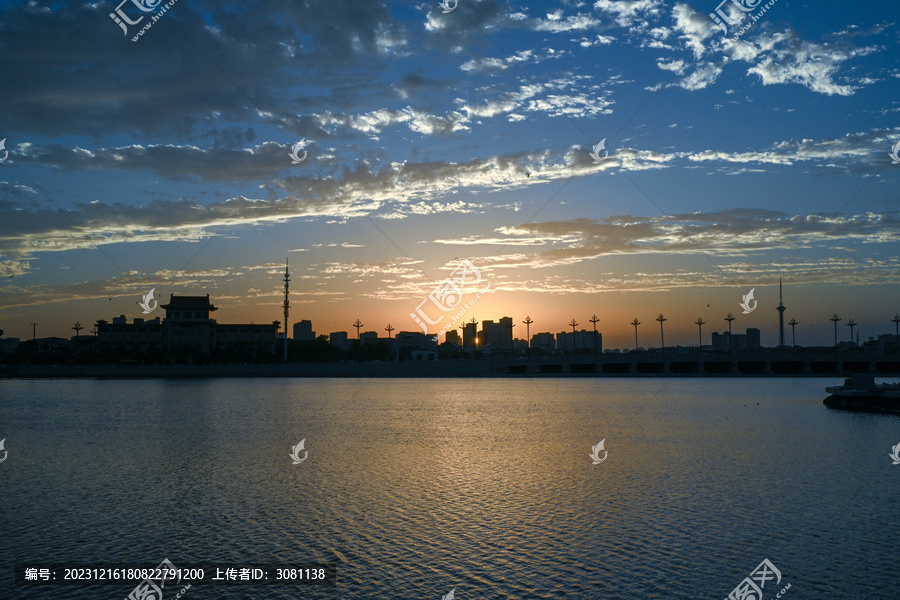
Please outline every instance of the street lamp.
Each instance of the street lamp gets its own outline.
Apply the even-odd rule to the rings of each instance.
[[[897,346],[895,351],[900,354],[900,315],[895,315],[891,321],[895,323],[895,342]]]
[[[74,326],[70,329],[72,329],[76,331],[76,337],[75,354],[77,354],[77,352],[79,345],[79,338],[80,330],[85,328],[84,327],[80,325],[80,322],[76,322]]]
[[[851,348],[853,345],[853,328],[858,324],[852,319],[853,318],[849,319],[847,324],[850,329],[850,342]]]
[[[661,339],[662,353],[665,353],[664,335],[663,326],[663,322],[667,320],[661,312],[656,319],[656,320],[660,322],[661,335]]]
[[[837,347],[837,323],[842,320],[836,313],[828,320],[830,320],[834,322],[834,346]]]
[[[573,329],[572,346],[573,355],[576,349],[575,336],[576,331],[575,328],[578,324],[576,320],[573,318],[569,324],[572,328]]]
[[[733,340],[732,327],[732,323],[735,318],[730,312],[724,319],[724,320],[728,321],[729,327],[729,349],[733,354]]]
[[[641,324],[639,320],[635,317],[633,321],[630,323],[634,326],[635,332],[635,349],[637,352],[638,346],[638,334],[637,329],[640,324]]]
[[[526,329],[527,347],[530,351],[530,324],[534,322],[530,317],[531,316],[526,316],[526,319],[522,322],[526,325]]]
[[[795,338],[795,326],[799,323],[793,317],[789,322],[788,324],[792,327],[792,347],[796,347]]]
[[[596,325],[599,320],[595,313],[590,320],[593,325],[594,342],[595,350],[595,358],[598,353],[598,345],[597,330]]]
[[[697,321],[694,323],[698,325],[699,347],[702,351],[702,325],[706,323],[705,322],[702,318],[703,317],[699,317]]]
[[[385,328],[385,329],[388,333],[389,344],[388,345],[389,354],[390,356],[391,345],[392,347],[391,338],[391,332],[396,329],[391,326],[390,322]]]
[[[357,329],[357,338],[359,341],[360,337],[360,331],[359,331],[362,326],[364,326],[358,318],[357,320],[351,325]]]

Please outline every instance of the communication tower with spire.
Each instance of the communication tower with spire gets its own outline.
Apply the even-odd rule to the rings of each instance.
[[[286,363],[287,360],[287,347],[288,333],[289,301],[289,283],[290,279],[288,267],[288,257],[286,257],[286,262],[284,278],[284,301],[283,305],[284,313],[284,321],[283,358]]]
[[[784,313],[787,308],[783,305],[782,286],[782,281],[780,276],[779,281],[779,304],[777,308],[779,315],[779,347],[785,347],[784,338]]]

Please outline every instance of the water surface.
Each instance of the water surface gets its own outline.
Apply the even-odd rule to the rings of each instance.
[[[900,572],[900,470],[887,455],[900,440],[900,417],[842,413],[823,407],[824,388],[838,379],[394,379],[253,379],[114,381],[5,381],[0,384],[0,438],[5,437],[8,459],[1,464],[0,587],[8,598],[123,599],[134,586],[26,588],[12,585],[12,564],[30,562],[127,562],[156,564],[168,557],[175,565],[210,562],[279,563],[331,561],[338,564],[337,588],[193,586],[183,599],[368,598],[439,599],[453,588],[457,599],[583,599],[723,598],[766,557],[782,571],[782,586],[766,585],[766,600],[790,582],[785,599],[896,599]],[[305,437],[308,460],[293,466],[289,450]],[[603,438],[609,458],[595,466],[587,454]]]

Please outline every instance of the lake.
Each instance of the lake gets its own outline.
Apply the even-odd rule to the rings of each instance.
[[[288,584],[247,587],[196,584],[183,594],[183,600],[323,598],[439,600],[454,589],[455,599],[583,599],[726,598],[765,558],[780,571],[780,580],[764,582],[763,599],[772,600],[788,583],[785,600],[896,600],[900,575],[900,469],[888,455],[900,439],[900,417],[839,412],[822,406],[825,385],[840,385],[840,378],[646,379],[237,379],[108,381],[90,380],[8,380],[0,382],[0,435],[9,457],[0,465],[0,586],[6,598],[125,599],[135,585],[117,582],[101,586],[12,584],[15,563],[174,563],[336,563],[337,587]],[[295,465],[289,454],[304,439],[307,459]],[[588,454],[603,439],[604,445],[596,465]]]

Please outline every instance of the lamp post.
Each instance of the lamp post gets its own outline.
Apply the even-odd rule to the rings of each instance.
[[[388,333],[389,345],[389,355],[390,353],[392,344],[391,341],[391,333],[395,328],[394,329],[390,323],[385,327],[385,331],[389,332]]]
[[[895,352],[900,353],[900,315],[895,315],[891,321],[895,323],[895,342],[897,346]]]
[[[473,351],[477,351],[478,346],[477,327],[477,321],[475,317],[472,317],[470,321],[473,331]]]
[[[79,341],[80,330],[85,328],[84,327],[80,325],[80,322],[76,322],[74,326],[70,329],[72,329],[76,331],[76,339],[75,352],[73,353],[77,354],[77,352],[79,345]]]
[[[850,329],[850,340],[851,348],[853,345],[853,329],[857,324],[852,318],[848,320],[847,324]]]
[[[359,341],[360,337],[360,331],[359,331],[362,326],[364,326],[358,318],[357,320],[351,325],[357,329],[357,338]]]
[[[842,320],[836,313],[828,320],[830,320],[834,322],[834,346],[837,347],[837,323]]]
[[[792,347],[796,347],[795,332],[795,326],[799,323],[793,317],[789,322],[788,324],[792,327]]]
[[[461,329],[462,339],[462,349],[464,353],[465,351],[465,330],[467,326],[468,325],[464,323],[464,324],[458,327]]]
[[[597,327],[596,325],[599,320],[595,314],[591,317],[590,321],[593,325],[594,342],[595,358],[598,354],[598,346]]]
[[[662,352],[664,355],[665,351],[664,336],[663,323],[667,320],[661,312],[656,319],[656,320],[660,322]]]
[[[33,343],[32,347],[33,353],[36,357],[37,352],[36,339],[36,327],[38,323],[33,322],[29,324],[31,324],[33,328]]]
[[[705,322],[702,318],[703,317],[699,317],[697,321],[694,323],[698,325],[698,334],[699,338],[698,340],[699,344],[699,348],[702,349],[702,325],[706,323]]]
[[[531,316],[526,316],[526,318],[523,322],[526,326],[527,349],[530,350],[530,324],[534,322],[530,317]]]
[[[576,320],[573,318],[569,324],[572,328],[573,329],[572,346],[572,351],[574,355],[576,347],[575,338],[575,332],[576,332],[575,328],[578,324]]]
[[[732,327],[732,323],[735,318],[730,312],[724,319],[724,320],[728,321],[729,329],[729,349],[733,354],[733,340]]]
[[[635,332],[635,351],[637,351],[638,347],[638,333],[637,329],[640,324],[641,324],[639,320],[635,317],[633,321],[630,323],[634,326]]]
[[[516,326],[514,322],[510,322],[510,323],[506,325],[510,330],[510,345],[511,353],[514,353],[514,349],[513,336],[512,328]]]

